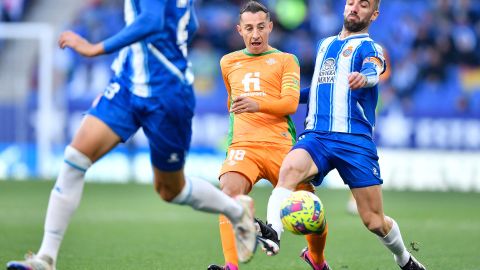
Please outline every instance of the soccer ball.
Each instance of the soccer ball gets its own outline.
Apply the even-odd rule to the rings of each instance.
[[[323,205],[320,199],[313,193],[306,191],[294,191],[281,205],[281,220],[285,229],[295,234],[302,235],[314,233],[320,234],[324,231],[326,224]]]

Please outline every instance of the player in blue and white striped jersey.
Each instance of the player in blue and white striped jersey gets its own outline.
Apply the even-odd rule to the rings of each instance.
[[[118,144],[127,140],[141,127],[149,140],[156,190],[164,200],[178,204],[186,204],[196,209],[207,212],[222,213],[232,221],[236,232],[236,242],[239,261],[246,262],[252,257],[256,246],[256,232],[253,220],[252,199],[247,196],[238,196],[236,200],[221,192],[208,182],[195,178],[186,178],[183,171],[185,156],[189,149],[191,138],[191,127],[195,101],[192,87],[193,77],[187,57],[187,46],[197,27],[197,23],[193,7],[193,0],[125,0],[125,8],[124,12],[126,25],[120,32],[100,43],[92,44],[77,34],[69,31],[62,33],[58,43],[61,48],[70,48],[84,56],[90,57],[120,51],[112,66],[115,74],[100,100],[93,105],[70,144],[65,151],[65,160],[51,194],[46,217],[44,237],[38,255],[28,256],[25,261],[12,261],[7,264],[7,269],[39,269],[48,270],[55,269],[58,251],[68,224],[81,199],[84,183],[84,176],[88,168]]]
[[[382,48],[369,37],[368,30],[371,23],[378,17],[380,0],[346,0],[344,15],[344,27],[339,35],[323,39],[318,43],[315,69],[310,88],[302,91],[301,100],[308,103],[305,132],[301,134],[298,141],[284,160],[281,168],[279,182],[269,198],[267,219],[280,237],[282,226],[280,218],[280,203],[288,197],[299,183],[311,181],[316,185],[320,185],[327,174],[333,169],[337,169],[345,184],[349,186],[357,202],[359,214],[365,226],[379,237],[380,241],[394,254],[395,261],[402,269],[415,270],[426,269],[406,250],[397,222],[384,214],[383,209],[380,172],[376,147],[372,139],[372,134],[375,123],[375,108],[377,103],[379,75],[386,69]],[[316,264],[315,260],[306,249],[302,254],[303,259],[309,261],[314,269],[325,269]]]
[[[316,66],[310,88],[315,91],[309,91],[308,111],[305,129],[309,131],[322,131],[361,134],[371,137],[375,121],[375,111],[378,95],[378,84],[379,76],[385,68],[382,48],[371,40],[368,34],[357,34],[342,39],[338,36],[330,37],[320,41],[317,50],[316,62],[322,64]],[[358,87],[355,85],[351,86],[349,80],[358,83]],[[363,88],[358,91],[352,91],[359,88]]]

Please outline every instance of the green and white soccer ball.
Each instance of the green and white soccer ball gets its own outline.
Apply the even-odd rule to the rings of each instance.
[[[325,230],[326,223],[323,204],[319,198],[313,193],[306,191],[294,191],[281,205],[281,220],[285,229],[295,234],[304,235],[313,233],[320,234]]]

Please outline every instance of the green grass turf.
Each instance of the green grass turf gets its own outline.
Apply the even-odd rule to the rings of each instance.
[[[64,240],[57,265],[60,270],[93,269],[204,269],[211,263],[223,263],[216,216],[194,211],[189,208],[167,204],[161,201],[154,192],[152,186],[131,184],[99,184],[87,183],[81,205],[73,219]],[[479,210],[480,194],[465,193],[396,192],[384,192],[385,211],[398,221],[406,243],[416,242],[420,250],[413,253],[431,270],[439,269],[474,270],[480,269],[480,219]],[[0,269],[10,259],[20,259],[27,250],[37,251],[42,237],[44,217],[49,195],[53,182],[37,181],[20,182],[0,181]],[[330,232],[327,244],[326,257],[333,269],[356,270],[397,269],[390,254],[375,237],[364,228],[358,217],[349,215],[344,211],[349,193],[345,190],[334,190],[320,189],[319,195],[325,205]],[[259,250],[253,260],[241,269],[289,270],[294,269],[309,269],[298,257],[299,252],[305,245],[303,237],[284,233],[281,253],[275,257],[267,257]],[[266,214],[266,203],[271,189],[267,187],[255,188],[252,194],[256,202],[257,216],[264,218]]]

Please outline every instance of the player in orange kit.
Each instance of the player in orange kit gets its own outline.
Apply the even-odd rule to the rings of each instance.
[[[240,21],[236,28],[244,41],[246,48],[226,55],[222,58],[220,63],[223,77],[228,94],[228,106],[230,114],[230,122],[228,142],[229,146],[227,154],[220,173],[220,186],[223,192],[233,197],[242,194],[248,194],[255,183],[262,179],[267,179],[275,186],[278,180],[280,167],[284,158],[291,148],[296,138],[295,127],[289,115],[295,113],[298,106],[300,89],[300,69],[298,61],[294,55],[282,52],[269,46],[268,39],[273,27],[268,9],[257,1],[249,1],[240,11]],[[239,270],[234,237],[231,224],[226,217],[220,215],[220,232],[225,260],[225,266],[210,265],[207,270]],[[328,270],[323,253],[327,230],[322,235],[312,234],[306,236],[310,252],[316,264],[325,264]],[[265,246],[268,255],[278,251],[278,244],[268,239],[279,241],[275,231],[258,220],[261,231],[259,237],[260,243],[271,242]],[[298,188],[314,192],[313,185],[305,185]],[[315,269],[310,259],[304,259]],[[273,248],[277,250],[267,250]]]

